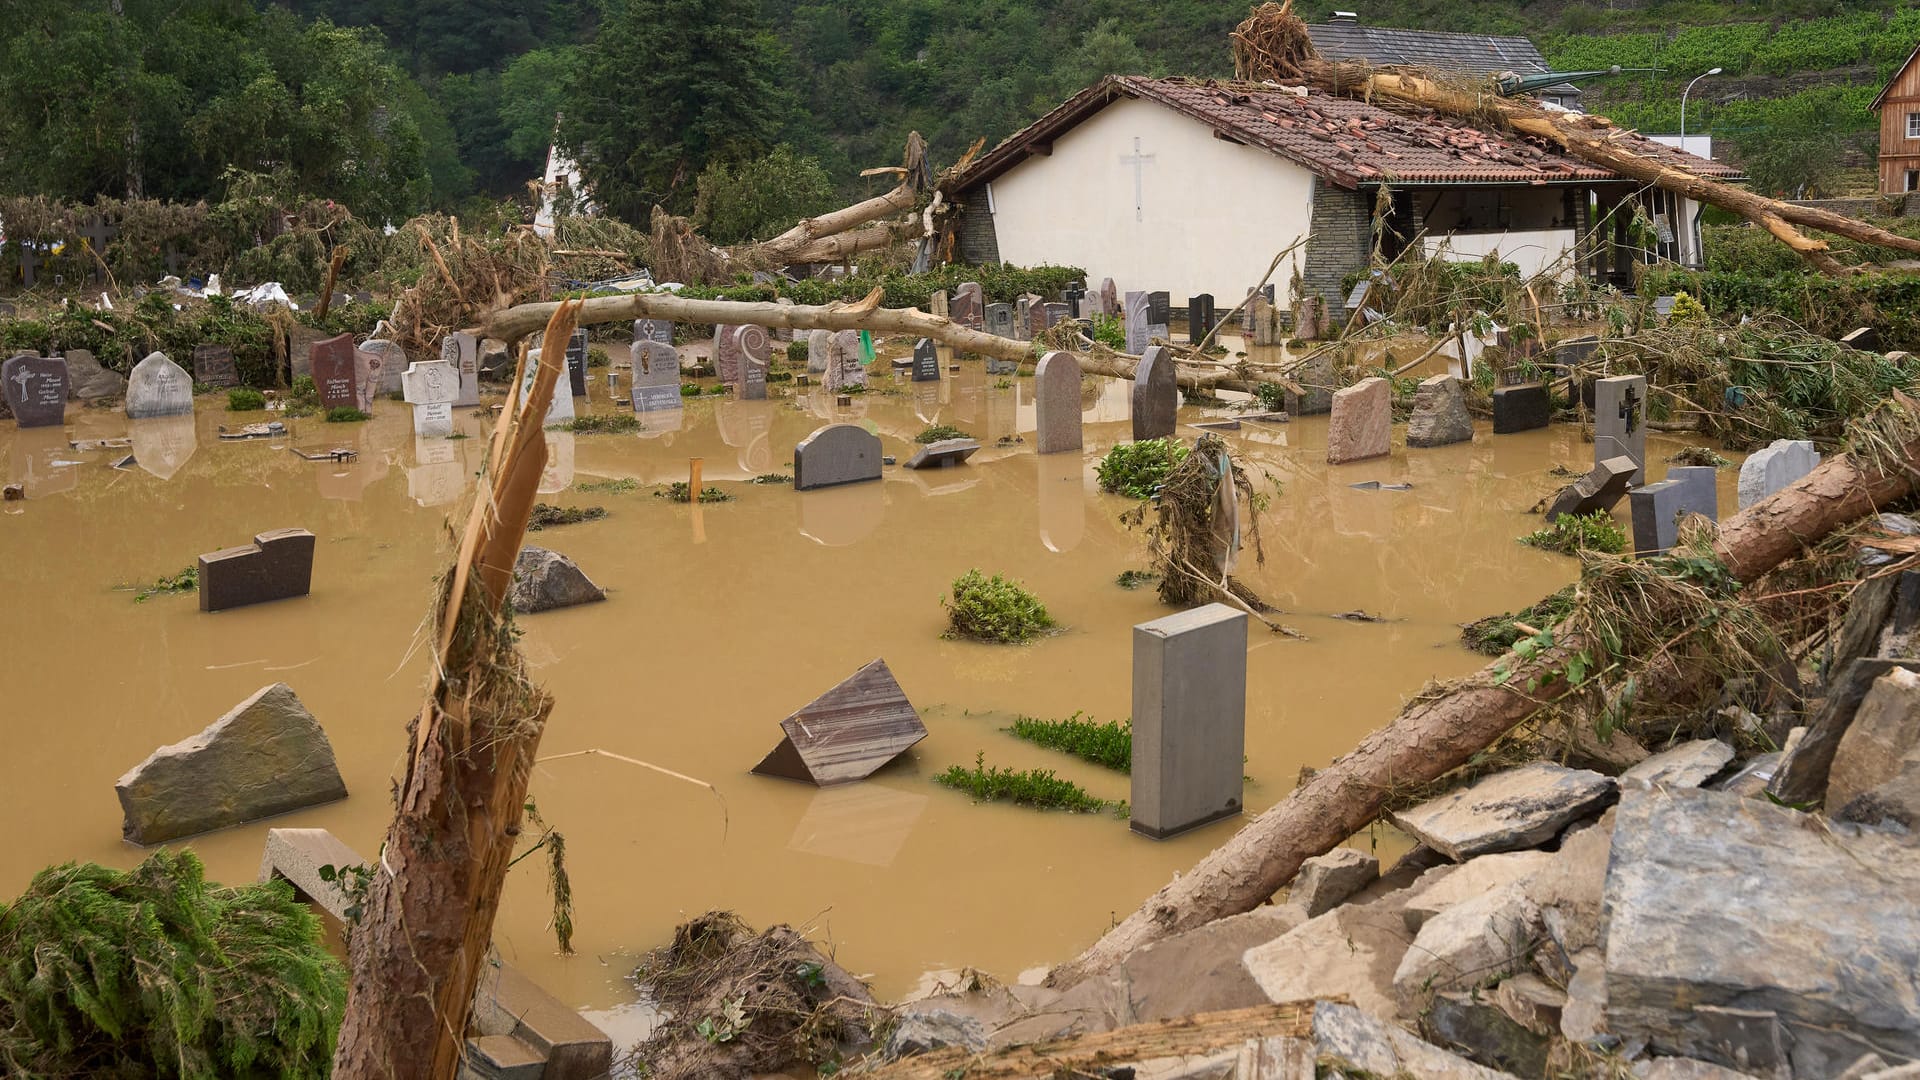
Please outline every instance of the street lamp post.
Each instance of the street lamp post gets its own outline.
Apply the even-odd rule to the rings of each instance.
[[[1694,78],[1683,91],[1680,113],[1680,150],[1686,151],[1685,135],[1686,131],[1686,114],[1687,100],[1693,86],[1706,77],[1721,74],[1723,69],[1719,67],[1715,67]]]

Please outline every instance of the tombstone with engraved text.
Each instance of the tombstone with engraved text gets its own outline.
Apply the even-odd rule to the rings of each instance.
[[[66,361],[61,358],[23,354],[12,357],[0,365],[0,387],[4,388],[4,401],[22,429],[63,424],[65,406],[69,393],[70,374]]]

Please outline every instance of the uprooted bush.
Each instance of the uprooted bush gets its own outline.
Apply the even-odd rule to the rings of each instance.
[[[826,1074],[870,1046],[879,1011],[867,989],[793,929],[782,925],[757,934],[732,912],[709,912],[677,928],[671,944],[647,956],[634,976],[665,1017],[625,1063],[637,1074],[653,1080],[708,1079],[731,1080],[809,1065]]]
[[[202,866],[192,852],[160,850],[129,872],[73,862],[40,872],[17,901],[0,905],[0,1074],[39,1077],[325,1077],[347,996],[345,968],[322,946],[319,919],[281,882],[224,888],[206,882]]]
[[[1026,642],[1057,625],[1043,604],[1022,586],[997,574],[988,577],[976,568],[968,571],[952,583],[950,598],[944,596],[941,600],[949,615],[949,627],[944,636],[1002,643]]]
[[[1096,465],[1096,474],[1101,490],[1139,499],[1151,498],[1175,467],[1187,458],[1190,449],[1177,439],[1169,437],[1115,445]]]
[[[1157,594],[1164,603],[1183,607],[1222,600],[1256,614],[1272,609],[1252,589],[1220,569],[1230,551],[1237,556],[1243,535],[1222,511],[1227,497],[1237,506],[1244,499],[1249,512],[1235,519],[1245,524],[1244,535],[1251,538],[1257,564],[1265,563],[1258,522],[1266,498],[1255,491],[1240,465],[1229,458],[1223,438],[1210,433],[1198,439],[1192,453],[1184,455],[1159,485],[1157,499],[1141,503],[1120,516],[1129,528],[1144,528],[1158,582]]]

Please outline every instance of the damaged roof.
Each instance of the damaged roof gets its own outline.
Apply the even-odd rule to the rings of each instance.
[[[1544,74],[1552,70],[1535,45],[1526,37],[1403,29],[1336,20],[1306,27],[1316,53],[1328,60],[1365,60],[1377,65],[1405,65],[1475,75],[1498,75],[1510,72],[1522,75]],[[1561,83],[1546,91],[1557,94],[1579,94],[1578,87]]]
[[[1181,78],[1108,76],[1008,138],[964,169],[948,189],[955,197],[994,179],[1034,155],[1050,153],[1052,142],[1118,98],[1138,98],[1166,106],[1212,128],[1215,137],[1263,149],[1313,171],[1339,187],[1351,189],[1378,184],[1537,184],[1626,180],[1613,171],[1572,156],[1538,139],[1475,127],[1471,122],[1428,111],[1390,109],[1308,88]],[[1633,152],[1660,164],[1716,179],[1740,178],[1741,171],[1622,130],[1615,137]]]

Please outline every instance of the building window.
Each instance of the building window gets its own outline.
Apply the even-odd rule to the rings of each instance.
[[[1920,113],[1908,113],[1906,117],[1906,138],[1911,139],[1920,139]]]
[[[1907,192],[1912,192],[1920,188],[1920,170],[1909,169],[1905,171],[1905,184],[1903,190]]]

